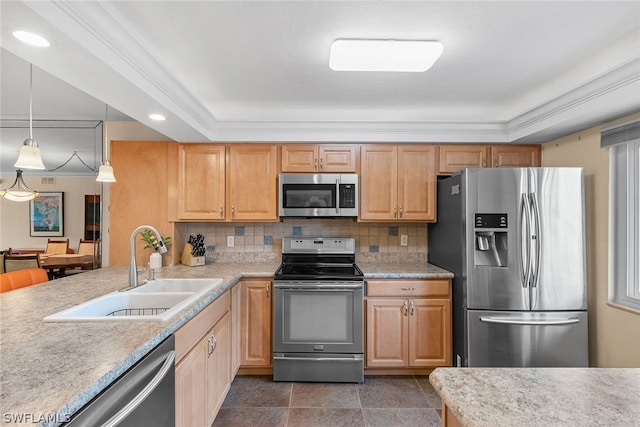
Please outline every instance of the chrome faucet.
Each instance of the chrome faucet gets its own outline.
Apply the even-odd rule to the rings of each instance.
[[[158,241],[158,250],[161,254],[167,252],[167,248],[161,235],[157,229],[149,225],[142,225],[133,230],[130,239],[130,259],[129,282],[129,288],[134,288],[138,286],[138,275],[136,259],[136,243],[135,238],[139,232],[145,229],[149,229],[154,232]]]

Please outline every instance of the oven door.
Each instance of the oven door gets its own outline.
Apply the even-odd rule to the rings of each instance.
[[[281,353],[306,353],[325,354],[330,353],[359,354],[363,353],[363,282],[332,282],[276,281],[274,285],[274,351]]]

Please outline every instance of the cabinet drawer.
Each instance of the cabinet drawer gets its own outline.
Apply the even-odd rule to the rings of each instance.
[[[382,296],[383,297],[393,296],[402,297],[450,297],[450,280],[446,279],[438,279],[436,280],[367,280],[367,296],[372,297]]]
[[[184,325],[175,333],[175,339],[176,365],[218,321],[230,310],[231,302],[230,291],[225,292]]]

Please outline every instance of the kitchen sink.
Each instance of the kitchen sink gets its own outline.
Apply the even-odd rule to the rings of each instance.
[[[129,291],[115,292],[93,299],[46,317],[42,321],[49,322],[117,321],[166,321],[174,315],[199,299],[209,291],[223,283],[221,279],[156,279]]]
[[[129,292],[134,293],[169,292],[206,292],[222,284],[222,279],[207,279],[157,278],[159,279],[152,280],[129,291]]]

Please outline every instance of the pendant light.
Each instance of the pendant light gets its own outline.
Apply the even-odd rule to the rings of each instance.
[[[33,65],[30,63],[30,85],[29,108],[29,138],[24,141],[23,145],[20,149],[18,158],[14,165],[18,169],[29,169],[44,170],[45,167],[42,161],[40,150],[37,141],[33,138],[32,127],[32,92],[33,70]]]
[[[17,175],[15,180],[11,187],[7,189],[0,191],[0,196],[13,201],[26,201],[34,199],[38,194],[35,190],[30,189],[23,180],[22,173],[23,172],[20,168],[16,170]]]
[[[109,160],[109,147],[107,133],[107,128],[106,130],[108,115],[108,106],[109,105],[105,104],[105,120],[103,123],[103,141],[104,145],[103,150],[103,162],[99,168],[99,172],[96,181],[99,182],[116,182],[113,170]]]

